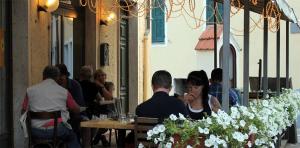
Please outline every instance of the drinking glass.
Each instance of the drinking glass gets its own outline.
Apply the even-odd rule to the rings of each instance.
[[[134,122],[135,115],[132,113],[128,113],[127,116],[128,121],[130,122]]]

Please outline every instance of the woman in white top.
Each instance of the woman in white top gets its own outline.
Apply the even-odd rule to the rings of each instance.
[[[205,71],[201,70],[202,71],[193,71],[188,75],[187,82],[187,94],[184,95],[184,100],[186,101],[187,105],[187,109],[191,118],[197,120],[202,119],[207,116],[211,116],[211,111],[217,112],[220,108],[220,104],[216,98],[208,94],[209,90],[209,83],[207,75]]]

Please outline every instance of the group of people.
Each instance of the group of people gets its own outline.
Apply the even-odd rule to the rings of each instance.
[[[27,111],[42,112],[61,111],[61,117],[58,126],[58,136],[62,139],[66,141],[68,147],[74,148],[81,147],[80,140],[81,135],[80,122],[84,120],[91,120],[93,115],[99,116],[99,114],[108,114],[112,110],[106,105],[101,105],[101,102],[113,99],[114,84],[110,82],[106,82],[106,74],[102,69],[97,70],[93,74],[91,66],[83,66],[80,70],[80,76],[78,81],[69,78],[70,74],[64,64],[56,64],[58,65],[45,67],[43,74],[43,81],[27,89],[22,108],[22,113]],[[148,117],[159,118],[161,122],[172,114],[178,115],[179,113],[196,120],[205,118],[206,116],[210,116],[212,112],[216,112],[221,108],[220,101],[222,104],[222,69],[217,68],[212,71],[210,83],[205,71],[194,71],[190,72],[187,78],[186,92],[183,96],[175,97],[169,95],[172,87],[172,77],[170,73],[164,70],[156,71],[152,77],[152,82],[153,96],[149,99],[136,107],[136,115],[142,117]],[[31,122],[32,124],[32,136],[42,138],[51,138],[54,124],[52,120],[35,120]],[[104,134],[108,129],[98,129],[93,139],[92,144],[97,144],[101,139],[103,146],[109,146]],[[231,88],[229,94],[230,105],[234,106],[238,104],[238,95]],[[80,111],[80,107],[88,107],[84,112]],[[126,132],[119,131],[125,137]],[[121,142],[119,145],[125,144]]]
[[[58,119],[58,136],[65,141],[68,147],[73,148],[81,148],[81,139],[80,141],[81,134],[84,134],[80,128],[80,122],[86,120],[91,120],[93,115],[99,116],[99,114],[106,114],[111,111],[111,107],[107,104],[103,105],[101,102],[113,100],[114,83],[110,82],[106,82],[106,74],[103,70],[99,69],[93,73],[91,66],[83,66],[80,70],[80,76],[78,81],[69,78],[70,74],[67,69],[66,65],[62,64],[56,64],[58,65],[45,67],[43,71],[43,81],[27,89],[25,97],[22,106],[22,113],[26,113],[26,111],[41,112],[61,111],[61,118]],[[54,123],[53,120],[32,120],[31,124],[32,130],[31,132],[33,137],[48,139],[52,137]],[[96,144],[101,140],[103,145],[107,146],[108,142],[103,134],[108,130],[106,129],[98,129],[93,139],[93,143]],[[83,112],[79,107],[86,108]]]
[[[186,116],[196,120],[202,119],[206,117],[206,116],[210,116],[212,111],[216,112],[221,109],[222,97],[222,69],[217,68],[212,71],[211,76],[210,83],[205,71],[202,70],[198,71],[193,71],[189,73],[186,82],[186,93],[182,96],[178,96],[174,97],[169,95],[171,90],[172,82],[172,78],[170,73],[164,70],[158,71],[153,74],[152,81],[153,96],[148,100],[137,106],[136,111],[137,116],[158,118],[162,121],[166,118],[171,114],[177,115],[180,113]],[[229,101],[231,106],[238,106],[238,94],[231,88],[229,91]]]

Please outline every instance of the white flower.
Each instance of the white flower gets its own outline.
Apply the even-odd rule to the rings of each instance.
[[[138,148],[144,148],[144,145],[141,143],[139,143]]]
[[[158,134],[159,132],[158,127],[156,125],[153,129],[153,134]]]
[[[243,134],[240,132],[234,132],[232,135],[234,139],[235,139],[240,142],[242,142],[249,137],[247,135],[247,137]]]
[[[177,120],[177,117],[173,114],[172,114],[168,117],[173,121]]]
[[[187,119],[183,116],[185,115],[182,115],[180,112],[179,115],[179,119],[181,120],[185,120]]]
[[[156,144],[158,144],[158,139],[156,137],[154,140],[155,145]]]
[[[174,143],[174,138],[172,137],[170,137],[170,142],[173,143]]]
[[[186,148],[193,148],[193,147],[189,145],[188,144]]]
[[[206,119],[206,123],[210,125],[212,124],[212,121],[210,117],[207,117]]]
[[[258,129],[253,125],[250,125],[249,127],[250,133],[249,131],[250,134],[255,133],[253,134],[257,133]]]
[[[172,148],[172,143],[168,142],[169,143],[166,143],[165,147],[168,148]]]
[[[204,129],[200,127],[198,127],[198,129],[199,133],[208,134],[209,134],[209,129],[208,128],[204,128]]]
[[[163,124],[159,124],[161,125],[157,125],[159,126],[157,127],[159,132],[161,132],[161,133],[165,131],[165,126]]]
[[[268,107],[269,104],[268,100],[263,100],[262,103],[264,107]]]
[[[243,127],[246,125],[246,122],[243,120],[240,121],[240,126]]]
[[[148,130],[147,133],[147,138],[148,140],[151,139],[152,135],[154,134],[153,131],[154,130]]]
[[[249,146],[247,147],[252,147],[252,145],[251,141],[248,141],[247,145]]]

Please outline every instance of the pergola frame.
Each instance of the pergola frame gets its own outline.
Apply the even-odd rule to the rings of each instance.
[[[249,27],[250,11],[255,12],[259,14],[263,14],[263,9],[267,4],[271,0],[258,0],[258,2],[255,6],[247,0],[240,0],[244,7],[244,51],[243,84],[244,82],[243,91],[243,97],[240,104],[247,106],[249,105],[249,38]],[[230,35],[229,36],[230,30],[230,0],[214,0],[214,8],[217,2],[224,3],[223,20],[223,54],[222,56],[223,62],[222,66],[223,70],[222,98],[223,98],[222,108],[227,112],[229,111],[229,62],[226,57],[228,57],[230,49],[230,45],[229,41]],[[263,95],[264,99],[266,99],[268,86],[268,25],[268,21],[267,17],[264,17],[263,38],[264,40],[263,47]],[[280,30],[280,21],[276,35],[276,94],[279,95],[280,93]],[[289,25],[289,21],[294,22],[284,12],[280,19],[286,21],[286,83],[286,88],[289,88]],[[218,67],[217,66],[217,37],[216,39],[217,30],[216,15],[214,15],[214,68]],[[297,136],[295,124],[289,129],[289,143],[297,143]],[[264,11],[264,16],[266,16],[266,11]],[[238,5],[235,2],[234,5]],[[295,18],[295,16],[291,16]]]

